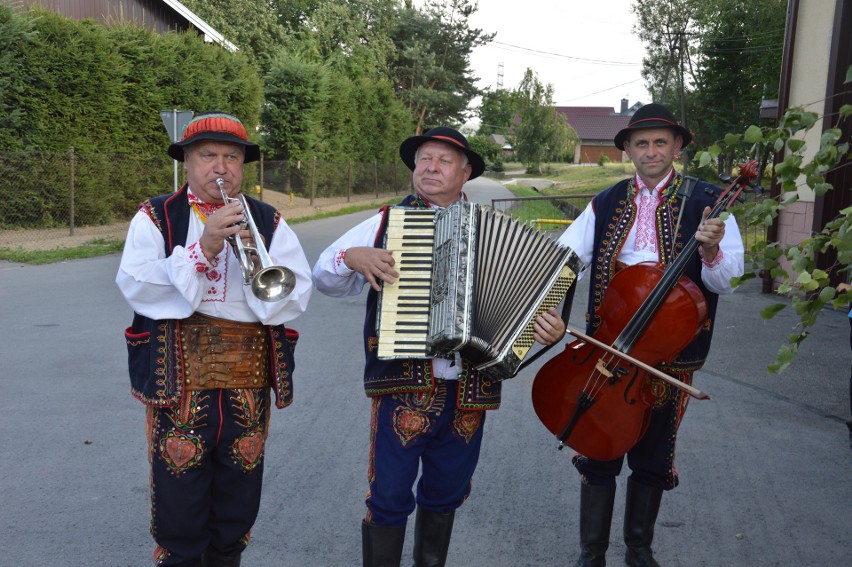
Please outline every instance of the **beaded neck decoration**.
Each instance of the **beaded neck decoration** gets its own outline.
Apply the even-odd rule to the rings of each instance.
[[[195,195],[189,191],[188,196],[188,200],[192,209],[195,211],[202,223],[206,223],[207,217],[223,206],[223,203],[208,203],[201,200]]]

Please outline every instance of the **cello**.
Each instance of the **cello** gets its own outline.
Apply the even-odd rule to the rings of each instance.
[[[666,268],[655,262],[644,262],[623,268],[612,277],[598,312],[600,323],[592,337],[569,328],[567,332],[578,339],[567,344],[564,351],[547,362],[536,374],[532,388],[532,402],[537,415],[547,429],[557,437],[560,449],[568,445],[584,456],[599,460],[611,460],[622,456],[642,438],[648,426],[655,397],[651,385],[651,376],[656,377],[698,399],[710,399],[706,394],[655,369],[657,365],[669,363],[697,336],[707,319],[706,301],[698,286],[682,274],[701,243],[693,236],[677,257]],[[739,176],[720,194],[707,218],[717,218],[734,202],[757,175],[758,162],[750,161],[741,167]]]

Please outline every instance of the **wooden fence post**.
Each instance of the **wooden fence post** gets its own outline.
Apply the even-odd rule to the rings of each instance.
[[[74,148],[72,145],[69,150],[69,170],[70,174],[69,191],[69,236],[74,236],[75,220],[75,157]]]
[[[261,152],[260,157],[260,162],[259,166],[260,168],[259,177],[260,187],[259,185],[258,199],[263,201],[263,189],[265,184],[264,181],[264,156]]]
[[[310,200],[310,205],[312,206],[314,205],[316,182],[316,169],[317,159],[314,154],[312,165],[311,183]]]

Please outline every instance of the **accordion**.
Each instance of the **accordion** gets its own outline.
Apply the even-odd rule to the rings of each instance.
[[[584,265],[573,251],[558,244],[546,234],[491,208],[467,202],[457,202],[442,210],[401,207],[389,207],[387,229],[383,246],[392,252],[399,277],[393,285],[385,283],[380,293],[377,319],[378,359],[452,357],[457,353],[491,378],[501,380],[514,376],[533,344],[533,326],[536,318],[548,308],[559,305]]]

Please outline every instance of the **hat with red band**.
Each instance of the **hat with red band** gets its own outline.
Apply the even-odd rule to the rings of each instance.
[[[465,154],[472,167],[472,171],[469,179],[473,179],[481,175],[485,169],[485,164],[483,158],[471,149],[465,136],[453,128],[443,126],[430,129],[424,135],[410,137],[402,142],[399,151],[402,160],[411,171],[415,170],[415,156],[417,149],[424,143],[428,141],[439,141],[454,147]]]
[[[238,144],[245,147],[245,163],[256,161],[260,158],[260,147],[249,140],[246,129],[240,121],[235,116],[223,112],[213,111],[199,114],[186,126],[181,140],[170,145],[168,149],[169,156],[178,161],[184,161],[184,147],[199,141],[214,141]]]
[[[623,150],[624,143],[632,132],[637,130],[655,128],[670,128],[674,130],[676,134],[682,137],[682,147],[686,147],[691,142],[693,137],[690,131],[678,123],[672,114],[665,106],[654,103],[641,106],[630,119],[627,127],[618,132],[614,139],[614,143],[617,148]]]

